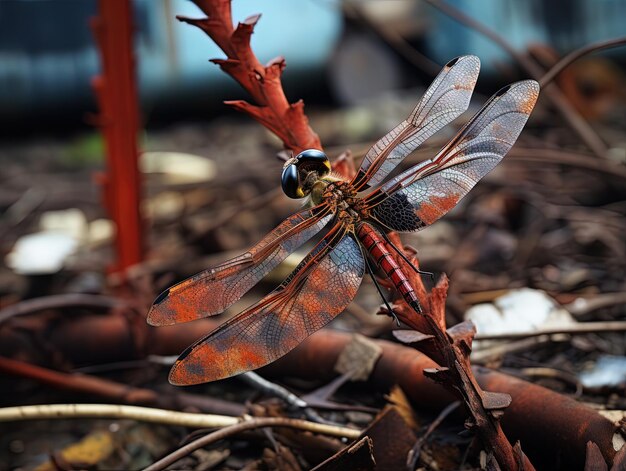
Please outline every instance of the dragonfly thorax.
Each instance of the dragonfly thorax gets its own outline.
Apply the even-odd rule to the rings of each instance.
[[[317,180],[312,189],[310,196],[311,202],[314,206],[326,202],[340,218],[349,219],[354,222],[367,215],[362,212],[363,200],[357,196],[357,192],[350,183],[331,174]]]

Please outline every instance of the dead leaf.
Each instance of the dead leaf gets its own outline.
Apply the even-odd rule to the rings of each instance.
[[[113,453],[115,448],[113,434],[107,431],[97,431],[87,435],[80,441],[70,445],[59,452],[57,456],[62,460],[70,464],[78,464],[83,468],[91,467],[106,459]],[[52,461],[48,461],[35,468],[38,471],[55,471],[56,468]]]
[[[377,361],[380,357],[382,353],[382,348],[371,340],[361,335],[354,334],[351,341],[341,353],[335,365],[335,371],[340,373],[353,372],[351,380],[367,380]]]

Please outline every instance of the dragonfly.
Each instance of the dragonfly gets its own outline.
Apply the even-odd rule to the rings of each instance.
[[[500,162],[518,138],[538,98],[539,84],[532,80],[520,81],[500,89],[436,155],[394,176],[390,175],[403,160],[429,138],[467,110],[479,74],[480,62],[477,57],[469,55],[455,58],[444,66],[408,118],[375,143],[366,154],[356,175],[350,179],[334,174],[327,156],[319,150],[308,149],[287,160],[283,167],[281,183],[286,196],[306,199],[303,209],[290,216],[245,253],[195,275],[163,291],[155,300],[146,318],[150,324],[161,326],[190,321],[222,313],[238,300],[289,255],[316,235],[323,237],[276,289],[193,344],[180,355],[170,371],[169,380],[174,385],[190,385],[226,378],[264,366],[284,355],[340,314],[354,298],[366,271],[374,278],[373,268],[383,272],[417,315],[421,312],[417,294],[390,250],[398,250],[387,237],[388,232],[414,232],[429,226],[449,211],[473,188],[476,183]]]

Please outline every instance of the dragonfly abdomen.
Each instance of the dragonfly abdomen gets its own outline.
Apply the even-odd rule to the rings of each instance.
[[[375,229],[368,224],[364,223],[359,226],[357,234],[361,242],[371,255],[376,264],[388,277],[410,306],[419,311],[419,302],[415,291],[409,282],[406,276],[396,261],[387,247],[383,238],[379,235]]]

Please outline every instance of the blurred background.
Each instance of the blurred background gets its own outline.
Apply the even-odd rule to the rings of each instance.
[[[297,3],[286,0],[277,0],[262,6],[263,18],[255,30],[253,46],[262,63],[278,55],[284,56],[290,67],[283,81],[290,95],[307,98],[309,107],[324,105],[353,105],[373,99],[382,93],[427,84],[429,74],[453,57],[470,53],[480,56],[483,65],[481,81],[503,82],[502,71],[513,64],[511,56],[491,40],[419,1],[393,0],[384,2],[366,1],[305,0]],[[85,127],[85,114],[95,110],[95,98],[89,82],[99,72],[99,58],[89,22],[97,13],[97,0],[4,0],[0,14],[0,57],[2,61],[0,103],[3,135],[10,137],[12,133],[78,132]],[[211,117],[225,112],[220,103],[226,97],[241,94],[235,83],[207,60],[224,56],[201,32],[176,21],[175,16],[198,16],[198,8],[189,0],[134,0],[132,4],[135,30],[134,40],[143,127],[150,129],[159,124]],[[541,47],[545,63],[588,43],[619,36],[623,29],[620,20],[626,12],[624,2],[617,0],[584,1],[524,2],[488,0],[480,3],[459,0],[452,3],[469,16],[478,19],[487,27],[502,34],[515,49],[522,52]],[[233,5],[233,17],[242,20],[258,10],[261,5],[251,0],[240,0]],[[582,93],[600,92],[593,87],[609,86],[607,77],[583,77],[577,77]],[[623,63],[623,50],[604,54]]]
[[[281,142],[258,123],[224,105],[223,100],[250,99],[234,80],[207,60],[225,56],[200,29],[176,20],[176,15],[202,18],[202,12],[188,0],[132,0],[131,5],[137,102],[128,103],[132,126],[136,125],[140,186],[123,178],[124,162],[113,163],[104,138],[108,126],[92,83],[102,71],[102,54],[94,37],[93,19],[102,13],[96,0],[1,0],[0,13],[0,354],[68,373],[79,371],[173,394],[166,384],[166,367],[146,359],[150,355],[174,355],[208,330],[204,327],[151,342],[143,316],[158,291],[252,245],[299,205],[279,192]],[[543,93],[524,133],[505,161],[448,216],[424,232],[407,236],[405,242],[417,247],[423,269],[451,276],[449,325],[470,317],[484,334],[576,324],[626,320],[624,275],[626,270],[626,47],[618,47],[586,55],[568,66]],[[491,94],[506,83],[531,77],[528,60],[539,78],[568,53],[584,46],[625,35],[626,2],[622,0],[480,0],[448,0],[453,12],[421,0],[237,0],[232,3],[234,22],[262,12],[251,46],[263,64],[280,55],[287,60],[282,82],[289,101],[305,100],[305,112],[331,158],[350,148],[357,165],[371,144],[407,116],[441,66],[457,55],[474,54],[482,60],[481,74],[469,113],[406,160],[405,167],[432,156]],[[618,331],[533,342],[498,350],[491,343],[477,360],[597,404],[625,410],[626,336]],[[56,440],[46,435],[49,425],[6,427],[0,438],[0,470],[45,462],[49,448],[59,449],[91,430],[91,423],[75,428],[58,425]],[[41,379],[16,380],[25,375],[0,373],[0,404],[7,405],[114,399],[42,386]],[[392,327],[387,316],[373,316],[381,302],[371,281],[366,281],[347,316],[338,318],[336,328],[385,337]],[[280,282],[306,250],[302,250],[228,312],[233,315]],[[173,444],[181,433],[160,431],[152,452],[136,452],[124,466],[145,465]],[[101,320],[108,315],[128,321],[103,339]],[[223,387],[230,399],[242,402],[241,385],[228,380]],[[139,224],[133,231],[121,208],[139,210]],[[138,361],[142,372],[130,367],[99,369],[93,366]],[[520,306],[532,306],[538,317],[520,322]],[[139,248],[127,258],[119,259],[124,243]],[[134,328],[144,343],[121,336]],[[463,24],[458,15],[481,24]],[[28,433],[44,438],[25,439]]]

